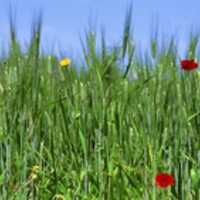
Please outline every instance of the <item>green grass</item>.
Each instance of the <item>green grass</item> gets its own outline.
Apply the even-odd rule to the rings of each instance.
[[[152,39],[151,53],[140,59],[133,55],[136,50],[131,34],[131,10],[126,17],[123,39],[121,45],[108,48],[106,44],[105,35],[102,33],[102,41],[101,50],[97,52],[96,41],[96,33],[92,32],[86,33],[86,41],[82,43],[85,64],[88,70],[80,69],[72,59],[72,64],[65,68],[59,66],[59,60],[57,56],[38,52],[40,48],[41,26],[40,20],[34,28],[30,44],[25,53],[17,40],[13,24],[11,23],[11,38],[8,55],[2,50],[0,64],[0,196],[2,200],[13,199],[19,200],[34,199],[38,200],[59,199],[55,194],[62,194],[66,200],[107,200],[139,200],[176,199],[181,200],[200,199],[199,179],[200,145],[199,139],[200,127],[200,88],[200,74],[198,70],[189,71],[181,71],[177,48],[173,38],[167,43],[159,44],[156,37]],[[154,186],[154,176],[161,172],[167,172],[173,175],[175,179],[174,185],[165,190]],[[188,58],[195,57],[198,61],[200,54],[197,48],[198,36],[193,36],[189,43]],[[39,166],[39,171],[33,172],[33,166]]]

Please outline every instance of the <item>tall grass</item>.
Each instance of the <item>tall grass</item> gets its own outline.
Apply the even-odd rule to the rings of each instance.
[[[168,44],[159,44],[156,37],[152,39],[151,54],[146,54],[145,59],[140,59],[133,55],[136,49],[131,33],[131,10],[126,16],[123,39],[121,44],[110,49],[106,45],[105,35],[102,33],[102,44],[99,52],[96,46],[96,33],[92,32],[86,33],[86,41],[82,43],[87,70],[80,69],[74,64],[65,68],[60,67],[58,57],[40,52],[41,26],[41,20],[35,25],[28,49],[24,52],[16,37],[12,22],[10,27],[11,39],[7,56],[2,49],[0,75],[0,193],[1,199],[39,199],[63,199],[72,200],[84,199],[93,200],[100,199],[117,200],[128,199],[133,200],[146,199],[179,199],[183,200],[200,199],[199,180],[200,145],[199,141],[200,125],[199,113],[200,109],[200,74],[197,69],[189,72],[180,70],[177,51],[177,45],[172,38]],[[175,184],[167,189],[154,187],[154,178],[156,174],[161,172],[167,172],[173,175],[175,179]],[[198,36],[193,36],[190,41],[188,55],[191,58],[199,59]],[[123,68],[118,68],[123,64]]]

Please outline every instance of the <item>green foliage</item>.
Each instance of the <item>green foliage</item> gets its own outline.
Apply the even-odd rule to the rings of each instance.
[[[74,63],[66,68],[59,67],[59,60],[56,55],[46,55],[40,52],[41,19],[35,25],[29,47],[26,52],[22,52],[21,47],[17,40],[13,25],[11,25],[11,42],[8,55],[1,54],[0,83],[0,187],[0,196],[4,199],[89,199],[178,199],[199,199],[199,161],[200,89],[200,75],[198,70],[180,73],[180,67],[177,63],[176,46],[172,37],[169,44],[162,45],[159,52],[157,40],[152,42],[152,56],[156,61],[153,68],[148,53],[144,59],[133,58],[136,47],[130,35],[130,26],[131,12],[129,12],[126,19],[123,41],[121,46],[106,47],[105,33],[102,31],[102,39],[101,52],[96,49],[96,32],[86,33],[86,44],[82,43],[87,70],[81,69],[77,71],[78,67]],[[154,176],[160,172],[169,172],[175,177],[175,184],[166,190],[154,187]],[[196,47],[196,39],[190,45],[192,53]],[[120,72],[121,63],[125,64],[125,72]],[[38,171],[33,170],[35,165]],[[124,59],[127,54],[128,60]]]

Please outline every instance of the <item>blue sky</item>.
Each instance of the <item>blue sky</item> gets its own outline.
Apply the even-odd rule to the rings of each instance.
[[[67,52],[73,51],[75,53],[80,51],[81,47],[79,37],[80,36],[84,39],[84,31],[89,29],[90,24],[95,27],[100,36],[101,27],[103,26],[106,32],[106,37],[109,44],[120,42],[123,34],[123,28],[126,10],[130,4],[130,0],[63,0],[27,0],[1,0],[0,13],[0,29],[1,27],[0,41],[6,43],[9,39],[9,6],[10,6],[17,11],[16,24],[18,37],[22,43],[28,42],[30,37],[31,29],[34,15],[35,17],[41,10],[43,13],[42,40],[43,47],[49,52],[53,46],[55,49],[60,45],[63,50]],[[152,23],[154,18],[158,22],[160,35],[165,34],[163,35],[169,36],[173,33],[178,37],[181,54],[187,45],[189,33],[191,28],[196,32],[200,32],[200,13],[199,9],[200,5],[200,0],[153,0],[149,1],[145,0],[136,0],[132,2],[133,8],[132,19],[132,23],[134,43],[137,45],[136,48],[140,46],[144,49],[149,46],[150,42],[149,41],[152,31]]]

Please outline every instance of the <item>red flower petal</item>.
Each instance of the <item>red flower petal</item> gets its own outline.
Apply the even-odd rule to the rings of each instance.
[[[163,188],[166,188],[174,183],[174,179],[173,176],[169,175],[171,174],[165,173],[161,173],[157,175],[156,174],[155,181],[156,181],[155,186],[159,186]]]
[[[191,60],[182,60],[181,62],[181,66],[183,70],[185,70],[189,71],[193,69],[198,68],[198,63],[196,63],[193,59]]]

